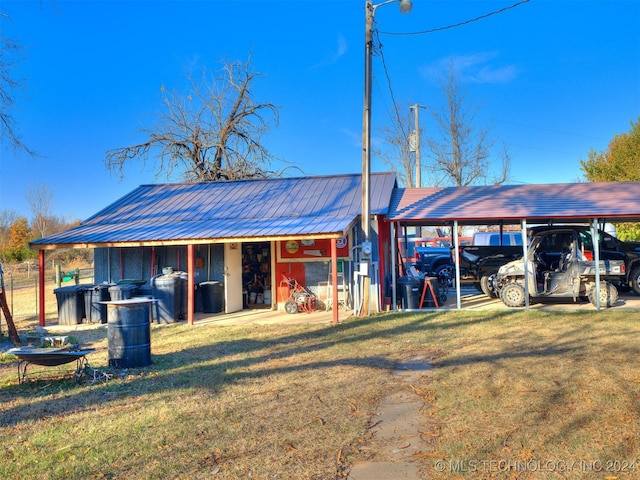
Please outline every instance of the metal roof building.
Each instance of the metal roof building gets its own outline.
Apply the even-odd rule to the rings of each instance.
[[[387,220],[409,224],[436,225],[446,225],[456,221],[460,224],[478,225],[504,222],[518,223],[522,220],[538,223],[558,222],[585,222],[595,218],[618,222],[640,220],[640,182],[603,182],[595,183],[516,185],[396,189],[393,194]]]
[[[36,249],[118,246],[170,245],[207,243],[212,241],[229,242],[252,239],[277,240],[288,238],[335,238],[343,236],[357,222],[361,209],[361,174],[294,178],[274,178],[254,180],[176,184],[142,185],[74,228],[32,242],[31,246]],[[380,173],[371,175],[371,214],[384,216],[388,211],[391,195],[396,184],[395,173]]]

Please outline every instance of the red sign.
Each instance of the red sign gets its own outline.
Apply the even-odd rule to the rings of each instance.
[[[292,240],[279,242],[279,260],[294,259],[302,259],[311,261],[316,260],[321,260],[325,261],[331,258],[331,239],[307,239],[303,240]],[[347,237],[343,237],[336,240],[337,252],[337,257],[342,258],[349,258],[349,247]]]

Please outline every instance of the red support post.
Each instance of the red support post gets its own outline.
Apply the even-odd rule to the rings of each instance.
[[[337,241],[334,237],[331,241],[331,252],[332,274],[332,293],[333,303],[332,307],[333,317],[333,323],[336,324],[339,322],[338,313],[338,284],[337,286],[338,276],[337,245]]]
[[[46,279],[45,274],[45,255],[44,250],[39,250],[39,325],[44,328],[45,324],[45,283]]]
[[[194,294],[195,280],[194,282],[195,270],[194,245],[190,243],[187,247],[187,279],[188,277],[187,286],[188,284],[187,293],[187,321],[189,325],[193,325],[194,321],[195,301]]]

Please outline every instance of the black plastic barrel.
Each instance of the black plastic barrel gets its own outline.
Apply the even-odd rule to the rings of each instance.
[[[399,277],[397,281],[401,306],[402,309],[420,309],[421,283],[420,279],[412,277],[406,276],[404,277]]]
[[[132,301],[123,304],[113,303],[108,304],[107,316],[108,342],[108,363],[110,367],[121,368],[134,368],[147,366],[151,364],[150,336],[149,303]]]
[[[180,319],[181,290],[182,282],[180,276],[176,274],[171,274],[167,275],[160,275],[151,279],[151,284],[153,296],[157,301],[155,304],[155,313],[154,317],[158,323],[174,323]]]
[[[218,313],[223,311],[223,283],[216,281],[210,281],[206,282],[203,282],[198,285],[202,296],[203,312],[208,313]]]
[[[56,295],[58,310],[58,324],[80,324],[85,316],[84,287],[77,285],[62,287],[53,290]]]
[[[107,304],[101,303],[110,299],[108,285],[95,285],[84,287],[84,304],[86,321],[92,323],[107,323]]]

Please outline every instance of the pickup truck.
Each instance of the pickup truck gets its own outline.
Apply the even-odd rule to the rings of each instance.
[[[523,246],[474,246],[460,247],[460,273],[462,282],[473,282],[477,289],[494,298],[498,296],[493,287],[494,284],[493,279],[499,268],[503,265],[515,259],[521,258],[523,253]]]
[[[568,226],[540,227],[532,229],[527,258],[527,281],[526,283],[523,257],[501,266],[495,277],[495,290],[504,304],[510,307],[520,307],[525,305],[527,295],[535,301],[543,301],[549,298],[571,298],[575,301],[586,297],[595,307],[599,303],[605,308],[612,306],[617,300],[619,294],[614,284],[623,285],[626,278],[626,263],[624,258],[607,258],[609,253],[602,251],[599,263],[601,288],[597,289],[595,280],[596,266],[589,249],[592,245],[589,227]]]
[[[473,283],[478,290],[492,297],[498,296],[492,288],[493,278],[497,272],[499,267],[510,261],[521,257],[523,250],[521,246],[521,232],[504,232],[502,240],[505,245],[499,245],[500,239],[500,232],[481,232],[474,234],[474,245],[460,247],[460,268],[461,282]],[[440,278],[440,285],[453,286],[455,265],[451,247],[422,247],[416,246],[415,251],[415,267],[426,274]]]
[[[444,287],[451,287],[453,283],[453,274],[454,264],[451,247],[415,247],[415,267],[421,272],[428,276],[438,277],[440,285]]]

